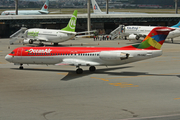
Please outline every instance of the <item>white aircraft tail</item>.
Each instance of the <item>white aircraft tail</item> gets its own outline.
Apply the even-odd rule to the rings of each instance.
[[[22,28],[10,36],[10,44],[14,44],[15,41],[20,39],[23,38],[24,38],[24,32],[28,29],[24,27],[22,27]]]
[[[92,4],[92,7],[95,14],[102,13],[102,12],[99,7],[96,1],[95,0],[91,0]]]
[[[49,13],[48,10],[49,4],[49,0],[46,0],[46,1],[43,6],[41,10],[39,11],[42,13]]]

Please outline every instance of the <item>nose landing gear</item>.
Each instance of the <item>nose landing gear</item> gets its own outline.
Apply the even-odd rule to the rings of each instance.
[[[20,65],[19,69],[23,69],[23,64],[20,64]]]

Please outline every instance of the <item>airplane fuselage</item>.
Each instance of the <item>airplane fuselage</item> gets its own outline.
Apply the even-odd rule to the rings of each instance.
[[[83,70],[79,67],[82,66],[90,66],[88,70],[92,72],[96,70],[95,66],[103,65],[107,66],[114,65],[119,65],[138,61],[155,57],[162,55],[162,50],[160,50],[160,49],[164,42],[169,32],[174,30],[176,30],[171,28],[165,27],[157,27],[152,30],[151,31],[145,39],[139,44],[131,45],[119,48],[103,47],[22,47],[14,49],[11,53],[6,56],[5,59],[10,62],[12,62],[16,64],[20,64],[20,65],[19,69],[23,69],[23,64],[43,64],[50,65],[48,64],[57,65],[73,65],[77,67],[76,73],[79,74],[83,73]]]
[[[88,66],[109,65],[119,65],[137,61],[151,58],[156,57],[162,55],[162,50],[146,50],[130,48],[109,48],[83,47],[23,47],[19,48],[16,48],[13,52],[8,55],[4,58],[10,62],[18,64],[47,64],[47,65],[51,64],[53,65],[58,64],[64,61],[70,61],[72,64],[69,65],[80,66]],[[78,64],[75,63],[77,62]]]
[[[142,37],[143,37],[147,36],[150,31],[157,26],[125,26],[124,31],[122,34],[123,36],[136,35]],[[174,38],[180,36],[180,28],[175,28],[175,30],[170,32],[167,37],[167,39],[172,38]]]
[[[47,29],[43,29],[36,28],[32,29],[28,29],[26,32],[25,30],[25,38],[29,40],[30,39],[39,41],[50,42],[56,43],[63,42],[72,38],[75,36],[76,32],[68,32],[68,33],[64,31],[60,30]]]
[[[38,15],[47,14],[50,12],[44,11],[40,12],[42,11],[40,10],[18,10],[18,15]],[[5,11],[0,14],[2,15],[16,15],[16,12],[12,10],[13,11]]]

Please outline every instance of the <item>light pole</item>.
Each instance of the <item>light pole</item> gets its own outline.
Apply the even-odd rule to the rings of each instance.
[[[106,0],[106,13],[107,15],[109,10],[107,9],[109,9],[109,5],[108,0]]]
[[[16,15],[18,15],[18,0],[15,0],[15,7]]]
[[[174,0],[175,2],[175,13],[178,14],[178,0]]]
[[[88,0],[87,7],[88,18],[87,19],[87,26],[89,32],[91,30],[91,25],[90,12],[90,0]],[[91,33],[89,33],[89,34],[90,34]]]

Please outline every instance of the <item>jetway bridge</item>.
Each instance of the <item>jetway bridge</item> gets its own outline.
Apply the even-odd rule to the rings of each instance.
[[[179,22],[180,20],[180,14],[91,14],[91,29],[94,30],[101,30],[105,31],[106,34],[108,34],[115,29],[120,25],[156,25],[167,26],[171,26]],[[14,15],[0,16],[0,38],[7,38],[11,35],[17,31],[22,27],[31,28],[41,28],[56,29],[60,29],[66,26],[69,21],[70,17],[71,19],[72,14],[55,14],[53,15]],[[87,29],[87,14],[78,14],[77,19],[76,30],[77,32],[82,31],[86,31]]]

